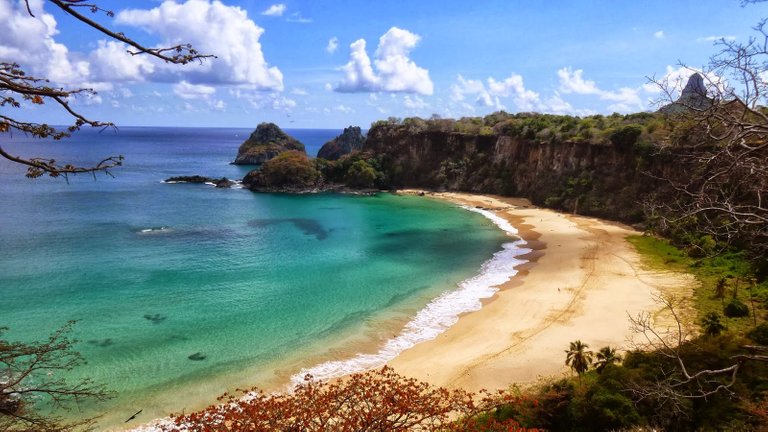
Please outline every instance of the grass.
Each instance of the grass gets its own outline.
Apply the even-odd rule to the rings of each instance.
[[[729,331],[742,336],[757,324],[766,321],[768,309],[768,280],[758,284],[754,283],[750,264],[742,252],[725,252],[713,257],[693,258],[664,239],[646,235],[630,236],[628,240],[643,257],[646,264],[652,268],[673,270],[691,273],[702,283],[694,292],[694,304],[698,314],[697,321],[707,313],[712,311],[720,314]],[[726,318],[723,313],[723,307],[735,296],[749,307],[750,316],[737,318]],[[715,294],[717,285],[722,279],[725,284],[725,298],[718,298]],[[753,314],[753,304],[756,310],[756,320]]]

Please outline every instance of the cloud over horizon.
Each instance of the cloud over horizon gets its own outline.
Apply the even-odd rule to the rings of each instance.
[[[375,59],[373,64],[366,51],[366,40],[358,39],[350,45],[350,61],[340,69],[345,73],[344,79],[335,87],[335,91],[345,93],[370,92],[393,92],[416,93],[430,96],[434,91],[434,85],[429,76],[428,70],[420,67],[407,56],[420,40],[420,36],[409,31],[392,26],[385,34],[380,37],[378,46],[374,54]]]

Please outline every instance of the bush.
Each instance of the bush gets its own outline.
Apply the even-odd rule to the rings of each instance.
[[[306,154],[296,151],[286,151],[265,163],[262,168],[261,175],[265,186],[270,186],[279,187],[288,185],[305,187],[314,185],[320,177],[319,173],[312,162],[307,158]]]
[[[759,325],[747,333],[747,337],[753,341],[761,345],[768,345],[768,322],[764,322]]]
[[[356,160],[350,167],[347,172],[346,183],[348,186],[358,188],[371,188],[374,186],[378,176],[376,170],[368,163],[364,160]]]
[[[726,304],[723,310],[725,315],[732,318],[737,317],[744,317],[749,315],[749,310],[748,306],[736,298],[734,298],[727,304]]]
[[[630,150],[635,144],[642,131],[642,127],[635,124],[631,124],[615,129],[609,136],[611,143],[615,146],[623,150]]]

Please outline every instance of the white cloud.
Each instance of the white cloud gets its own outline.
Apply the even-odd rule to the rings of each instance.
[[[281,92],[267,92],[250,89],[243,87],[235,88],[229,90],[230,95],[238,99],[246,100],[254,109],[269,109],[286,112],[290,112],[295,108],[297,104],[295,100],[285,97]]]
[[[148,56],[132,56],[127,52],[128,46],[120,42],[100,40],[97,43],[97,48],[91,52],[89,57],[92,65],[91,70],[96,78],[106,81],[142,81],[155,70],[155,65]]]
[[[374,54],[376,71],[374,72],[371,60],[366,51],[366,41],[361,38],[350,45],[350,61],[340,69],[346,73],[343,81],[337,85],[336,90],[340,92],[376,92],[380,91],[395,92],[417,93],[431,95],[435,89],[427,70],[418,66],[408,56],[410,52],[419,42],[420,36],[403,29],[392,27],[379,40],[379,44]]]
[[[714,42],[723,40],[728,41],[732,41],[736,40],[736,37],[731,35],[721,36],[710,35],[710,36],[701,37],[696,39],[697,42]]]
[[[326,47],[326,52],[332,54],[337,50],[338,46],[338,38],[334,36],[330,39],[329,40]]]
[[[422,100],[419,96],[415,95],[412,97],[406,94],[403,99],[403,104],[406,108],[414,110],[421,110],[429,107],[429,104]]]
[[[286,9],[286,5],[284,4],[273,4],[267,9],[261,13],[261,15],[270,16],[278,16],[278,17],[283,15]]]
[[[54,37],[58,32],[56,19],[50,14],[43,12],[43,0],[29,0],[29,7],[34,16],[30,15],[24,1],[20,0],[16,1],[5,0],[0,3],[0,59],[16,61],[28,75],[48,79],[57,84],[70,84],[79,83],[88,79],[90,64],[86,61],[77,61],[72,59],[66,46],[55,41]]]
[[[149,10],[137,9],[125,10],[117,14],[115,22],[119,24],[137,26],[151,33],[161,35],[163,46],[172,46],[182,42],[189,43],[201,53],[217,55],[217,58],[180,67],[157,62],[151,78],[161,80],[181,74],[190,82],[199,83],[245,84],[264,90],[283,90],[283,75],[277,67],[270,67],[265,60],[259,40],[264,30],[248,18],[246,11],[238,7],[225,5],[217,0],[189,0],[183,3],[167,0],[159,6]]]
[[[340,104],[333,107],[333,110],[339,112],[348,114],[353,112],[355,111],[351,108],[342,104]]]
[[[291,94],[298,96],[307,96],[308,94],[308,93],[305,89],[301,88],[294,88],[291,90]]]
[[[477,105],[487,107],[492,107],[498,110],[505,110],[506,106],[502,102],[502,98],[511,98],[520,111],[530,111],[541,109],[539,94],[525,88],[522,76],[512,73],[508,78],[498,81],[492,77],[487,78],[487,85],[480,80],[465,79],[462,75],[457,76],[458,83],[451,86],[451,99],[456,102],[462,102],[466,100],[468,96],[474,98],[473,102]],[[464,102],[464,109],[469,108]]]
[[[664,39],[665,37],[665,35],[664,31],[659,30],[653,34],[654,38],[659,39]]]
[[[173,86],[173,90],[176,95],[185,100],[202,99],[208,99],[216,93],[216,89],[213,87],[205,85],[199,85],[191,84],[186,81],[181,81]]]
[[[598,97],[602,100],[617,102],[607,108],[622,112],[641,110],[645,109],[645,105],[639,94],[638,89],[623,87],[616,91],[608,91],[600,89],[594,81],[585,80],[583,77],[583,70],[579,69],[574,71],[568,66],[557,71],[560,82],[559,90],[566,94],[573,93],[583,95],[593,95]]]
[[[299,12],[295,12],[285,19],[289,22],[296,23],[305,24],[312,23],[312,19],[306,18],[302,16]]]

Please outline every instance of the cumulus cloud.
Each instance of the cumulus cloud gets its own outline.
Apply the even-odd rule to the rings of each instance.
[[[593,95],[599,97],[599,99],[615,102],[614,104],[608,106],[609,109],[617,111],[624,111],[643,110],[645,107],[642,98],[640,97],[638,89],[623,87],[616,91],[609,91],[600,89],[594,81],[586,80],[583,77],[583,70],[579,69],[574,71],[571,67],[561,68],[557,73],[560,81],[559,90],[566,94],[573,93],[583,95]]]
[[[283,15],[286,9],[286,5],[284,4],[273,4],[267,9],[262,12],[261,15],[270,16],[276,16],[278,17]]]
[[[329,40],[326,47],[326,52],[332,54],[337,50],[338,46],[338,38],[334,36],[330,39]]]
[[[653,34],[654,38],[659,39],[663,39],[665,36],[665,34],[662,30],[658,31]]]
[[[456,84],[451,86],[451,99],[456,102],[462,102],[471,97],[475,105],[494,108],[499,111],[507,108],[502,102],[502,98],[511,98],[519,110],[524,111],[536,110],[541,108],[539,94],[525,88],[522,76],[512,73],[508,78],[498,81],[490,76],[485,83],[479,80],[466,79],[462,75],[458,75]]]
[[[201,64],[195,63],[180,68],[158,63],[150,75],[152,79],[158,80],[169,79],[183,73],[189,82],[211,84],[243,84],[264,90],[283,90],[283,75],[277,67],[270,67],[264,57],[259,39],[265,31],[248,18],[246,11],[238,7],[225,5],[217,0],[189,0],[184,3],[166,0],[157,7],[148,10],[140,9],[125,10],[117,14],[115,23],[140,27],[151,33],[159,35],[163,40],[162,45],[171,46],[184,42],[191,43],[199,52],[218,56],[215,61],[205,61]]]
[[[378,46],[374,54],[375,59],[373,64],[366,51],[366,41],[362,38],[350,44],[350,61],[340,69],[346,74],[343,81],[336,86],[335,90],[341,92],[377,92],[381,91],[415,93],[430,95],[434,92],[434,86],[427,70],[418,66],[409,56],[410,51],[420,42],[420,36],[403,29],[393,27],[380,37]]]
[[[43,0],[29,0],[29,6],[34,15],[33,17],[27,12],[26,5],[23,0],[13,1],[7,0],[0,2],[0,59],[12,59],[18,61],[23,69],[32,76],[44,77],[59,85],[74,84],[87,81],[90,73],[90,66],[88,62],[83,60],[76,61],[71,58],[68,48],[64,45],[56,42],[54,37],[58,32],[56,19],[50,14],[43,12]]]
[[[142,81],[155,70],[155,65],[148,56],[132,56],[127,52],[128,46],[121,42],[98,40],[96,49],[90,53],[89,59],[91,62],[91,71],[96,79],[107,81]]]

